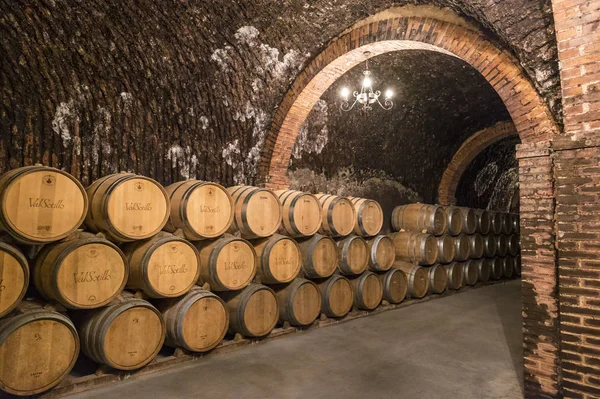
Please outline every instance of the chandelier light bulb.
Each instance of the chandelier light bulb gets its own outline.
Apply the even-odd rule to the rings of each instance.
[[[345,99],[347,99],[349,96],[350,91],[347,87],[343,87],[341,90],[341,96]]]
[[[385,93],[385,97],[388,99],[392,97],[393,95],[393,91],[389,89],[387,89]]]
[[[371,86],[372,83],[370,78],[369,77],[365,77],[363,81],[363,86],[367,88]]]

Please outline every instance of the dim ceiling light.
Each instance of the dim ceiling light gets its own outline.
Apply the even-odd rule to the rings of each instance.
[[[360,109],[367,111],[372,110],[372,104],[377,103],[385,110],[390,110],[393,106],[391,99],[393,96],[393,91],[389,89],[385,91],[384,101],[382,105],[379,99],[381,92],[373,90],[372,85],[373,82],[371,77],[371,73],[368,68],[368,61],[367,59],[365,69],[363,72],[364,77],[362,83],[361,90],[353,92],[354,101],[351,105],[349,101],[350,90],[346,87],[342,88],[340,93],[342,98],[341,110],[345,111],[349,111],[354,108],[357,103],[361,105]],[[364,54],[368,56],[368,52]]]

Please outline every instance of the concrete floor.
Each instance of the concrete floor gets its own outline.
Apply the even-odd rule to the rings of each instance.
[[[522,348],[520,294],[520,281],[510,281],[427,302],[334,326],[308,331],[205,360],[186,367],[149,375],[133,381],[119,383],[107,388],[70,396],[83,399],[127,398],[132,399],[205,397],[210,398],[420,398],[428,399],[443,398],[522,398]]]

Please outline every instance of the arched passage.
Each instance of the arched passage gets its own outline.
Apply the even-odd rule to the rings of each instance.
[[[457,188],[463,173],[469,165],[481,151],[504,138],[518,134],[514,124],[508,120],[504,122],[500,122],[488,128],[480,130],[467,139],[461,146],[454,156],[444,172],[438,190],[438,202],[443,205],[455,204],[456,200],[455,196]]]
[[[336,39],[303,70],[281,104],[273,120],[261,158],[261,173],[268,187],[277,188],[288,187],[286,174],[292,150],[300,129],[316,102],[332,83],[346,72],[366,59],[388,52],[415,49],[437,51],[462,59],[482,74],[502,99],[509,112],[523,143],[546,142],[557,129],[547,108],[531,83],[521,70],[516,61],[509,53],[498,48],[479,32],[457,21],[448,21],[429,16],[392,16],[384,12],[345,32]]]

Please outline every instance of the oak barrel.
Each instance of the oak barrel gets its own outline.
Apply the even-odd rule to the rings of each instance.
[[[55,301],[69,309],[91,309],[104,306],[116,297],[124,288],[129,275],[128,261],[123,253],[116,245],[105,239],[86,232],[78,232],[70,236],[67,240],[45,246],[36,257],[33,273],[33,281],[38,291],[45,299]]]
[[[495,263],[495,258],[484,258],[482,259],[476,260],[477,264],[478,272],[478,280],[481,282],[487,282],[490,280],[493,267]]]
[[[453,262],[443,266],[446,270],[448,282],[447,280],[447,289],[457,290],[461,288],[464,280],[464,263]]]
[[[142,290],[148,297],[155,298],[177,297],[186,293],[196,284],[200,271],[200,260],[198,252],[191,242],[167,232],[161,232],[151,238],[128,244],[123,247],[129,263],[129,278],[127,282],[127,288],[133,290]]]
[[[407,278],[408,286],[408,295],[412,298],[423,298],[427,294],[429,287],[429,281],[428,274],[425,268],[409,263],[402,261],[395,261],[394,267],[404,272]]]
[[[254,249],[257,257],[257,275],[262,283],[270,284],[285,283],[291,282],[297,276],[301,269],[302,263],[302,256],[298,244],[291,238],[276,234],[270,237],[258,240],[253,242]]]
[[[80,341],[74,325],[66,316],[52,310],[44,309],[43,304],[23,300],[12,314],[0,321],[0,389],[11,394],[22,396],[31,395],[43,392],[57,385],[63,378],[67,376],[77,360],[80,348]]]
[[[508,253],[508,241],[507,236],[503,235],[498,235],[494,238],[496,238],[496,255],[500,257],[505,257]]]
[[[455,255],[454,260],[459,262],[466,261],[470,256],[471,246],[471,242],[468,235],[463,234],[453,237],[454,241],[455,251]]]
[[[103,177],[95,181],[86,189],[90,203],[89,209],[85,221],[87,228],[94,233],[102,231],[112,240],[123,242],[145,239],[154,236],[165,226],[169,217],[169,200],[166,190],[156,181],[147,177],[128,173],[118,173]]]
[[[477,227],[476,231],[481,234],[484,235],[489,233],[491,224],[490,214],[487,210],[479,209],[475,210],[476,217]]]
[[[497,257],[492,259],[491,260],[490,264],[491,268],[491,278],[495,280],[501,279],[504,271],[504,265],[503,258]]]
[[[233,219],[233,201],[228,191],[222,186],[216,183],[197,180],[187,180],[174,183],[165,188],[170,200],[169,219],[163,230],[174,233],[177,229],[181,229],[185,237],[190,240],[199,240],[215,238],[225,233],[231,226]]]
[[[477,259],[483,257],[484,251],[484,245],[485,245],[483,236],[478,233],[466,236],[469,238],[470,248],[469,256],[473,259]]]
[[[229,323],[229,313],[223,300],[213,293],[196,286],[191,289],[187,294],[179,298],[160,300],[156,301],[156,306],[162,314],[166,327],[166,345],[173,347],[181,347],[193,352],[205,352],[217,346],[223,339],[228,329]]]
[[[268,189],[249,186],[234,186],[226,189],[231,194],[234,205],[234,216],[233,223],[229,231],[233,233],[239,231],[242,237],[250,239],[255,238],[267,237],[272,235],[279,229],[282,219],[282,209],[281,204],[276,194]]]
[[[316,233],[313,237],[298,241],[302,256],[302,270],[307,278],[325,278],[331,276],[335,271],[338,266],[339,260],[339,256],[336,242],[331,238]]]
[[[479,275],[478,264],[479,260],[468,260],[462,263],[463,271],[463,284],[472,286],[476,284],[478,280]]]
[[[30,245],[47,243],[59,240],[73,233],[82,223],[88,210],[88,198],[82,185],[71,175],[58,169],[41,166],[27,166],[7,172],[0,177],[0,230],[6,231],[19,242]]]
[[[438,237],[437,238],[438,252],[438,256],[436,261],[440,263],[451,263],[455,256],[455,251],[454,238],[449,235],[443,235]]]
[[[0,318],[11,312],[20,303],[26,292],[29,284],[29,280],[30,272],[27,260],[20,250],[13,246],[0,241]]]
[[[515,267],[514,264],[514,257],[508,256],[507,257],[501,258],[502,270],[502,276],[506,278],[509,278],[513,276]]]
[[[147,301],[135,297],[130,293],[124,292],[108,306],[89,311],[78,326],[81,342],[81,347],[84,354],[94,361],[119,370],[132,370],[140,368],[152,361],[161,348],[165,340],[166,334],[164,319],[159,311]]]
[[[522,263],[521,262],[521,255],[519,254],[515,257],[514,261],[515,273],[517,276],[521,276]]]
[[[388,235],[376,235],[378,236],[366,239],[368,251],[368,266],[370,271],[386,271],[391,269],[395,259],[395,250],[393,241]]]
[[[428,294],[439,294],[443,293],[446,289],[448,285],[448,274],[445,267],[439,263],[434,265],[426,268],[428,276],[429,281]]]
[[[350,281],[353,286],[354,296],[354,306],[359,309],[368,310],[373,310],[380,304],[383,296],[383,287],[381,282],[375,273],[368,271],[359,276],[350,278]]]
[[[354,207],[350,199],[333,195],[320,193],[316,195],[322,207],[322,220],[321,227],[319,230],[320,233],[335,237],[341,237],[349,235],[354,229],[356,215],[355,214]]]
[[[520,221],[519,214],[515,213],[511,213],[513,214],[510,214],[511,228],[511,233],[516,234],[520,234]]]
[[[302,326],[306,326],[312,324],[317,318],[321,311],[321,294],[319,288],[314,282],[301,278],[297,278],[289,284],[282,286],[274,286],[279,309],[279,321],[288,321],[291,325]]]
[[[406,296],[408,288],[408,283],[406,275],[403,271],[395,268],[392,268],[384,273],[378,273],[377,275],[382,284],[383,290],[383,298],[391,304],[397,304],[403,301]]]
[[[321,205],[317,198],[313,195],[308,193],[292,190],[279,190],[274,192],[278,197],[282,205],[282,226],[290,237],[301,237],[314,235],[319,229],[321,225],[322,215]]]
[[[230,320],[229,325],[229,331],[240,334],[247,337],[262,337],[268,335],[275,326],[279,318],[279,309],[276,295],[272,289],[266,286],[255,283],[250,283],[247,287],[239,291],[221,292],[218,294],[226,303],[229,313]]]
[[[483,235],[483,243],[484,245],[483,256],[487,258],[491,258],[496,256],[497,250],[497,243],[496,238],[493,234]]]
[[[513,226],[512,218],[509,213],[502,212],[501,214],[502,226],[501,231],[502,229],[502,234],[508,235],[512,232]]]
[[[254,248],[251,243],[242,238],[231,236],[225,236],[216,240],[210,240],[198,241],[194,243],[200,255],[200,276],[201,282],[208,283],[212,291],[220,291],[239,290],[247,286],[252,280],[256,274],[257,270],[257,257]]]
[[[392,213],[391,220],[392,230],[397,231],[405,230],[407,231],[424,232],[438,236],[446,233],[446,217],[443,208],[437,205],[431,205],[417,203],[413,204],[405,205],[395,207]]]
[[[326,316],[334,318],[340,318],[345,316],[352,308],[354,299],[353,286],[347,278],[337,274],[335,274],[328,279],[317,283],[321,294],[322,301],[321,310]]]
[[[507,236],[507,248],[508,252],[511,256],[515,256],[519,253],[520,247],[520,238],[519,236],[515,234],[510,234],[512,235]]]
[[[418,263],[422,265],[429,265],[434,264],[438,256],[438,246],[437,239],[432,235],[425,233],[420,233],[404,231],[392,233],[390,235],[394,243],[396,258],[397,260],[401,260]]]
[[[337,240],[337,244],[339,252],[339,260],[338,268],[343,275],[357,275],[363,273],[367,268],[369,259],[368,252],[368,247],[366,242],[361,236],[351,235],[344,238]]]
[[[446,219],[447,229],[447,233],[453,236],[455,236],[461,233],[463,229],[463,215],[459,207],[452,206],[444,206],[444,212]]]
[[[477,226],[477,216],[474,209],[465,207],[459,207],[460,212],[462,216],[463,225],[461,232],[465,234],[472,234],[476,232]]]
[[[490,233],[497,234],[501,234],[502,230],[503,219],[501,214],[502,213],[498,212],[489,211],[491,224],[490,225]]]
[[[376,201],[369,199],[354,197],[348,197],[351,201],[354,207],[355,213],[355,218],[354,233],[360,236],[367,237],[375,236],[380,233],[383,223],[383,211],[379,203]]]

